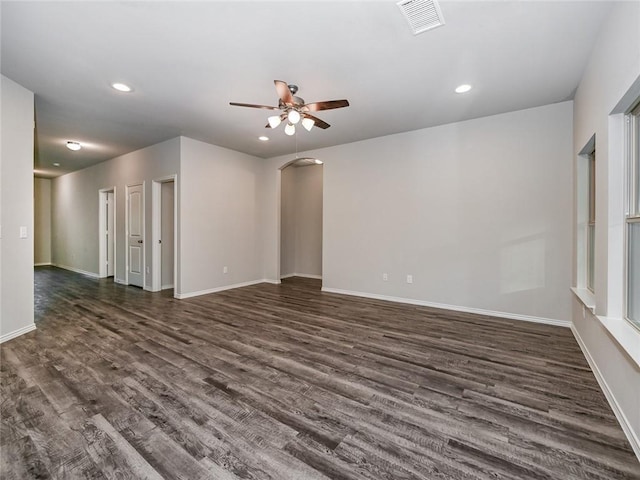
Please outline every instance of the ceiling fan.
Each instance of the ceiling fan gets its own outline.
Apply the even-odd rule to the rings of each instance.
[[[302,98],[295,96],[298,90],[298,86],[290,84],[280,80],[274,80],[274,82],[279,99],[277,107],[264,105],[230,102],[230,105],[271,110],[281,110],[280,114],[272,116],[268,118],[268,123],[264,128],[275,128],[286,119],[285,133],[292,136],[295,132],[295,126],[299,121],[308,132],[315,126],[324,129],[330,128],[329,124],[309,113],[314,112],[345,107],[349,106],[348,100],[336,100],[307,103]]]

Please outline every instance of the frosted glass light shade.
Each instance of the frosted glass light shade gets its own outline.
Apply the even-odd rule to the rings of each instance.
[[[311,131],[315,124],[314,120],[313,120],[309,118],[304,118],[302,121],[302,125],[307,131]]]
[[[295,134],[295,125],[291,124],[293,123],[288,123],[286,127],[285,128],[285,134],[291,136]]]
[[[276,128],[281,122],[280,116],[277,115],[275,116],[268,117],[268,122],[271,128]]]
[[[290,123],[295,124],[299,122],[301,117],[299,112],[295,110],[292,110],[288,113],[288,117],[287,117]]]

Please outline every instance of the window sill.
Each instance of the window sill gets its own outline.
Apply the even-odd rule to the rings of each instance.
[[[598,319],[609,333],[626,352],[639,368],[640,366],[640,331],[630,324],[626,319],[597,316]]]
[[[583,288],[571,287],[572,291],[585,306],[590,309],[591,313],[595,314],[595,309],[596,303],[594,294],[589,289]]]

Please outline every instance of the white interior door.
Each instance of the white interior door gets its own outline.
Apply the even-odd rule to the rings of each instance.
[[[144,208],[143,185],[127,186],[127,253],[128,259],[127,263],[128,283],[142,288],[144,284]]]

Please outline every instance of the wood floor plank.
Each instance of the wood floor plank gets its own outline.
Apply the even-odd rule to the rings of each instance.
[[[86,423],[83,434],[87,442],[87,450],[92,459],[98,464],[107,478],[124,478],[131,477],[152,480],[162,480],[163,478],[129,442],[125,440],[101,414],[97,414]]]
[[[569,329],[486,316],[324,293],[315,279],[290,278],[279,285],[261,284],[178,301],[168,291],[152,293],[50,267],[36,268],[36,330],[0,346],[0,477],[10,479],[47,478],[141,478],[247,480],[375,480],[384,479],[475,480],[484,479],[640,480],[640,466]]]

